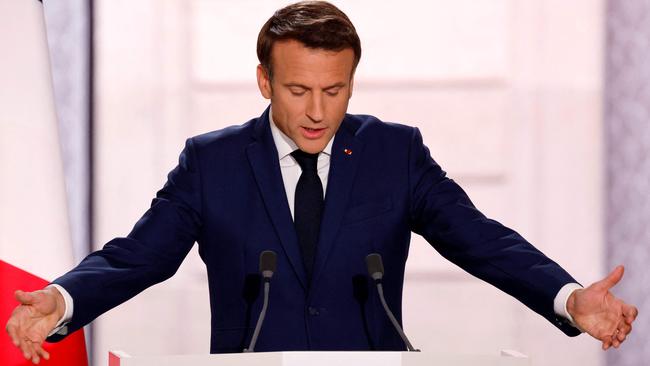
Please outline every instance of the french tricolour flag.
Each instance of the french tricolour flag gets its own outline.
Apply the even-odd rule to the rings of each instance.
[[[16,289],[31,291],[43,288],[48,282],[71,268],[73,261],[66,206],[62,164],[60,154],[42,3],[36,0],[0,0],[0,288],[0,366],[29,365],[18,349],[14,347],[3,328],[12,311],[18,304],[13,295]],[[86,353],[83,332],[79,331],[58,343],[44,345],[51,355],[50,361],[41,361],[46,365],[87,365]]]

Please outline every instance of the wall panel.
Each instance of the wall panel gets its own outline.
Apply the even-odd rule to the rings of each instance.
[[[474,201],[486,214],[516,229],[587,284],[602,273],[600,91],[601,1],[455,1],[434,1],[374,2],[354,1],[336,1],[357,25],[365,49],[349,111],[419,126],[434,158],[466,189]],[[268,103],[257,92],[255,80],[255,40],[260,26],[283,1],[103,1],[98,5],[98,184],[97,245],[126,232],[143,212],[175,163],[186,137],[242,122],[259,115]],[[429,350],[495,352],[500,348],[514,348],[533,356],[533,365],[584,363],[596,366],[602,362],[597,343],[584,336],[571,340],[510,297],[473,278],[446,262],[422,239],[414,235],[408,264],[404,296],[405,327],[419,348]],[[97,359],[103,361],[107,348],[139,349],[143,353],[207,353],[209,316],[204,268],[194,250],[173,279],[151,289],[98,320]]]

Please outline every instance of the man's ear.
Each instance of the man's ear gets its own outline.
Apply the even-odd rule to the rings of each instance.
[[[271,99],[272,93],[271,81],[267,71],[260,63],[257,67],[257,81],[260,92],[265,99]]]
[[[348,99],[351,99],[353,93],[354,81],[354,75],[355,71],[353,71],[350,80],[349,91],[349,95]]]

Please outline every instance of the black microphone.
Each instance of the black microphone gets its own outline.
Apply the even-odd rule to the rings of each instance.
[[[370,277],[375,281],[380,300],[388,317],[407,347],[408,351],[414,352],[419,352],[419,350],[414,349],[410,342],[397,321],[387,304],[383,292],[383,288],[382,281],[384,273],[384,269],[381,255],[377,253],[372,253],[367,256],[365,260]]]
[[[270,280],[276,270],[277,266],[277,257],[275,252],[270,250],[265,250],[260,255],[259,270],[263,277],[265,282],[270,282]]]
[[[263,323],[268,306],[270,282],[273,275],[276,270],[277,262],[277,256],[275,252],[267,249],[260,254],[259,269],[264,282],[264,295],[263,306],[258,319],[249,347],[244,349],[243,352],[254,352],[254,348],[262,325]]]

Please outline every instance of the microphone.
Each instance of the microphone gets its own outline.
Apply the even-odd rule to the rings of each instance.
[[[369,276],[375,281],[380,300],[388,317],[407,347],[408,351],[413,352],[419,352],[419,350],[414,349],[410,342],[397,321],[387,304],[383,292],[383,288],[382,281],[384,273],[384,269],[381,255],[377,253],[371,253],[365,259]]]
[[[277,264],[277,256],[275,252],[267,249],[260,254],[259,266],[259,270],[262,276],[264,283],[264,295],[263,306],[258,319],[249,347],[242,351],[246,353],[250,352],[254,352],[254,348],[262,325],[263,323],[268,306],[270,286],[270,282],[273,275],[276,270]]]
[[[270,280],[276,270],[277,264],[277,257],[275,252],[270,250],[265,250],[260,255],[259,270],[263,277],[265,282],[270,282]]]

